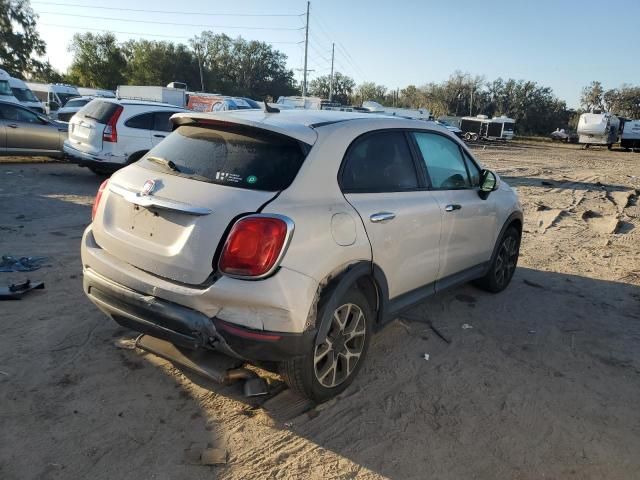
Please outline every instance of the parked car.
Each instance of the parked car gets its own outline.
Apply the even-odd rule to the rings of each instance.
[[[37,113],[45,114],[45,110],[44,106],[29,88],[23,80],[12,77],[8,80],[14,97],[24,106]]]
[[[323,401],[346,389],[362,366],[372,335],[408,307],[444,289],[472,280],[490,292],[504,291],[513,276],[518,259],[523,217],[516,193],[493,172],[481,168],[469,149],[456,136],[430,122],[358,113],[311,110],[284,110],[278,113],[250,110],[215,114],[192,112],[176,114],[172,119],[177,128],[138,162],[117,172],[100,186],[93,210],[93,220],[81,240],[85,294],[119,324],[188,349],[219,351],[242,362],[276,365],[290,387],[316,401]]]
[[[59,158],[63,157],[63,143],[67,136],[67,127],[49,120],[46,116],[39,114],[19,104],[0,100],[0,155],[33,156],[50,156]]]
[[[84,96],[71,99],[62,107],[56,111],[51,114],[51,118],[59,121],[68,123],[73,115],[75,115],[78,111],[92,100],[95,98],[92,96]]]
[[[445,128],[457,137],[461,139],[465,136],[464,135],[461,129],[443,120],[435,120],[435,123],[440,126]]]
[[[552,141],[558,141],[568,143],[577,143],[579,138],[576,132],[571,131],[567,131],[563,129],[558,129],[551,133],[550,137]]]
[[[96,98],[80,109],[69,121],[69,137],[64,146],[64,151],[71,160],[81,166],[87,167],[95,173],[100,175],[110,173],[139,159],[169,134],[172,127],[169,118],[175,113],[186,110],[170,104],[120,99]]]

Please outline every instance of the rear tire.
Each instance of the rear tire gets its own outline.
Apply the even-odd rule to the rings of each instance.
[[[99,176],[106,177],[110,176],[111,172],[106,169],[100,168],[101,167],[96,167],[90,166],[92,167],[88,167],[90,171]]]
[[[372,333],[373,313],[366,297],[359,289],[353,287],[340,298],[335,309],[331,311],[326,310],[326,304],[320,307],[317,315],[319,326],[324,318],[330,318],[331,324],[326,340],[318,345],[313,345],[312,349],[307,355],[282,362],[280,366],[280,374],[289,387],[304,396],[318,403],[326,401],[342,392],[351,384],[365,360]]]
[[[516,268],[519,255],[520,242],[521,238],[519,231],[514,227],[509,227],[502,237],[499,241],[497,252],[490,266],[488,273],[482,278],[475,281],[476,286],[492,293],[497,293],[503,291],[509,284],[512,278]]]

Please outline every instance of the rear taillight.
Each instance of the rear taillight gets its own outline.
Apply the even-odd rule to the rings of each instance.
[[[95,219],[96,213],[100,203],[102,195],[104,191],[107,187],[108,183],[108,179],[104,181],[103,181],[100,186],[97,192],[94,202],[92,210],[92,221]]]
[[[222,251],[219,263],[219,268],[222,273],[232,276],[258,278],[265,277],[274,271],[283,255],[290,240],[294,224],[290,219],[280,216],[257,215],[243,218],[236,223],[231,230]]]
[[[119,105],[114,112],[108,122],[103,132],[103,141],[108,142],[117,142],[117,130],[116,125],[119,118],[123,110],[123,107]]]

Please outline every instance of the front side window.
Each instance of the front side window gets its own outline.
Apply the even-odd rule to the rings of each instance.
[[[341,179],[342,191],[355,193],[376,192],[393,192],[411,190],[418,188],[419,184],[414,162],[405,135],[404,131],[383,131],[372,133],[356,139],[349,149],[345,160],[345,164]]]
[[[415,132],[414,135],[416,142],[424,160],[427,171],[431,181],[432,189],[450,190],[471,188],[471,184],[461,149],[458,145],[448,138],[442,135],[423,132]]]
[[[36,114],[30,111],[12,105],[0,104],[0,117],[7,120],[14,121],[30,123],[41,123],[41,122]]]

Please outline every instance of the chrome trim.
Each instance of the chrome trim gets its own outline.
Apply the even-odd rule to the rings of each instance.
[[[372,223],[382,223],[393,220],[396,216],[395,213],[389,212],[379,212],[377,213],[371,214],[369,218]]]
[[[235,227],[237,223],[248,218],[275,218],[284,221],[287,227],[287,231],[281,251],[272,268],[263,274],[258,276],[249,276],[224,273],[220,267],[220,261],[225,250],[226,249],[229,236],[225,239],[225,243],[221,252],[217,267],[218,271],[227,277],[244,280],[260,280],[271,276],[278,268],[290,244],[295,228],[295,224],[292,219],[286,216],[278,214],[252,214],[242,217],[235,222],[229,232]]]
[[[127,201],[136,205],[147,208],[151,207],[180,212],[192,215],[199,216],[211,214],[212,210],[204,207],[200,207],[151,195],[142,195],[138,192],[133,191],[121,186],[109,182],[109,190],[114,193],[121,196]]]

